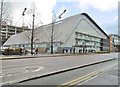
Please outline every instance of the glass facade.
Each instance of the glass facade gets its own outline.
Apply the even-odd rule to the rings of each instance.
[[[110,48],[111,52],[116,52],[114,51],[119,52],[120,50],[120,36],[115,34],[110,34],[112,35],[109,35],[111,39],[110,40]]]
[[[120,45],[120,37],[115,35],[112,36],[113,40],[114,41],[112,41],[114,45]]]
[[[86,34],[78,32],[75,32],[76,34],[75,42],[76,40],[75,46],[79,47],[79,49],[83,49],[84,47],[85,50],[89,50],[100,51],[100,45],[101,47],[100,42],[101,44],[101,38],[93,36]]]
[[[42,43],[35,43],[33,44],[33,48],[46,48],[50,50],[51,48],[51,43],[49,42],[44,42]],[[31,44],[29,43],[27,44],[20,44],[8,45],[4,45],[4,47],[18,48],[23,48],[23,47],[27,49],[31,49]],[[54,42],[53,44],[55,51],[57,48],[58,47],[59,47],[61,43],[62,42]]]

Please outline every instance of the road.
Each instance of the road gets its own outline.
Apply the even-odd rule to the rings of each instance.
[[[118,58],[118,53],[113,53],[109,54],[101,54],[85,55],[69,56],[65,56],[51,57],[37,58],[25,59],[9,60],[2,60],[2,73],[0,75],[2,78],[2,82],[3,84],[8,83],[14,83],[27,79],[35,77],[38,77],[46,74],[51,73],[65,69],[72,68],[70,67],[82,66],[88,64],[94,63],[100,61],[112,58]]]
[[[80,84],[80,85],[84,82],[83,79],[86,79],[87,80],[93,78],[94,75],[99,76],[99,74],[103,73],[104,72],[109,69],[114,68],[112,67],[117,66],[118,62],[117,60],[113,60],[111,61],[110,61],[94,65],[86,67],[73,70],[72,70],[68,72],[57,74],[46,77],[36,79],[32,80],[19,83],[16,84],[19,85],[75,85]],[[115,83],[111,82],[105,85],[111,85],[109,84],[116,85],[118,85],[118,79],[116,79],[112,78],[112,79],[114,82]],[[95,80],[93,85],[97,85],[94,83],[99,82],[100,82],[99,80]],[[94,74],[92,76],[91,74],[92,73],[94,72],[98,72]],[[88,78],[88,74],[89,76],[91,75],[91,76],[92,77]],[[105,84],[96,84],[99,85],[103,85]],[[86,85],[90,85],[92,84],[88,84]],[[82,82],[82,83],[79,82],[83,81]]]

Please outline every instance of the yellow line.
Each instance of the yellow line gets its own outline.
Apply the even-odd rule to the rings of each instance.
[[[94,75],[95,75],[99,72],[95,71],[93,72],[92,72],[86,75],[73,80],[69,82],[65,83],[60,86],[56,86],[59,87],[69,87],[70,85],[74,85],[74,83],[78,83],[79,82],[87,79],[93,76]]]
[[[79,80],[69,85],[74,85],[78,83],[82,82],[98,74],[98,72],[97,72],[93,74],[92,74],[89,76]]]
[[[89,79],[105,71],[105,69],[100,69],[102,70],[95,71],[83,76],[68,82],[61,85],[62,86],[56,86],[59,87],[69,87],[73,85],[77,85],[75,84],[80,83],[84,82],[84,81]]]
[[[71,81],[63,84],[61,85],[69,85],[69,84],[79,80],[87,77],[90,76],[90,75],[95,73],[97,71],[93,72],[81,77]]]

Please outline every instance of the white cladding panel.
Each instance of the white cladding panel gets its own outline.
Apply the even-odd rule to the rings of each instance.
[[[85,33],[86,34],[98,37],[102,38],[106,38],[107,37],[103,34],[104,33],[100,31],[88,18],[83,15],[80,15],[80,16],[77,21],[78,22],[74,25],[74,29],[73,26],[71,31],[67,31],[70,32],[69,35],[66,35],[65,39],[66,37],[66,41],[64,45],[62,46],[69,46],[67,47],[72,46],[76,45],[75,44],[75,40],[76,36],[75,32]],[[65,33],[67,33],[66,31]]]
[[[79,32],[87,34],[94,36],[101,37],[99,33],[100,32],[97,32],[95,28],[91,25],[90,26],[90,22],[89,24],[86,20],[81,20],[79,23],[79,24],[76,29],[77,32]]]
[[[78,14],[73,16],[72,16],[65,19],[54,24],[54,36],[53,34],[54,38],[54,41],[58,41],[63,42],[63,46],[69,46],[67,47],[75,45],[75,37],[76,37],[75,33],[76,31],[87,34],[95,36],[102,38],[106,38],[106,36],[88,19],[85,15]],[[34,41],[35,43],[50,42],[51,36],[51,24],[47,25],[44,25],[34,30]],[[31,31],[27,31],[29,32],[23,32],[19,34],[12,36],[6,41],[4,45],[20,44],[26,44],[32,42],[30,41],[31,35]]]
[[[82,15],[78,25],[76,27],[76,31],[87,34],[98,37],[102,38],[106,38],[107,37],[103,34],[104,33],[100,31],[88,18]]]

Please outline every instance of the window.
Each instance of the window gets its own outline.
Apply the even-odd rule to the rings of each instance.
[[[78,40],[76,40],[76,44],[78,44]]]
[[[58,43],[54,43],[54,46],[57,47],[58,45]]]
[[[46,46],[49,47],[50,47],[50,43],[46,43]]]

